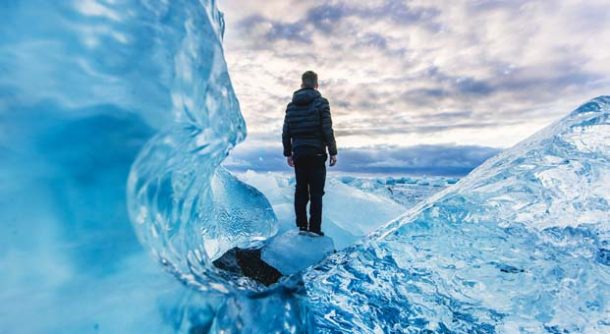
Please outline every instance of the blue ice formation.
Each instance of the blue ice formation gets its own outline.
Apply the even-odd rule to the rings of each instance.
[[[610,333],[610,263],[608,256],[610,249],[610,97],[604,95],[586,103],[561,120],[486,162],[458,183],[415,206],[403,216],[375,232],[363,243],[330,257],[324,264],[310,271],[304,278],[319,332],[485,333]]]
[[[213,1],[120,1],[86,0],[79,1],[3,0],[0,5],[0,221],[3,231],[0,236],[0,333],[86,333],[90,332],[135,333],[173,332],[180,317],[165,317],[165,308],[182,308],[180,296],[184,289],[175,279],[159,270],[139,244],[127,213],[127,181],[131,166],[153,135],[171,140],[184,139],[171,128],[204,132],[197,137],[203,147],[205,138],[213,138],[209,151],[197,151],[202,156],[208,152],[211,161],[226,154],[220,147],[229,147],[245,136],[245,129],[224,63],[221,41],[223,21]],[[219,175],[217,181],[241,187],[228,176]],[[161,170],[151,166],[150,173]]]
[[[164,65],[173,69],[167,83],[172,105],[167,112],[174,115],[173,120],[147,143],[138,156],[131,169],[127,190],[129,213],[141,243],[150,248],[154,256],[179,278],[204,290],[212,289],[227,292],[226,281],[216,275],[210,264],[233,247],[249,247],[277,233],[277,220],[269,203],[260,192],[238,180],[219,165],[234,145],[245,137],[245,125],[228,76],[221,43],[224,23],[213,1],[198,2],[185,1],[168,3],[170,13],[163,17],[173,24],[160,26],[168,30],[159,37],[169,41],[173,48]]]
[[[294,229],[272,238],[266,246],[262,248],[261,259],[279,271],[284,275],[290,275],[300,272],[310,266],[315,265],[334,252],[334,244],[332,239],[326,236],[317,236],[311,233],[303,232]]]
[[[104,227],[125,219],[125,201],[140,241],[164,265],[182,279],[204,289],[227,291],[224,280],[218,281],[208,269],[210,261],[231,247],[248,245],[275,235],[277,220],[267,200],[255,189],[246,185],[218,166],[233,146],[246,136],[246,128],[228,75],[222,47],[224,20],[214,1],[179,0],[175,1],[34,1],[2,2],[3,21],[0,36],[2,132],[0,150],[7,172],[3,175],[7,180],[26,179],[33,184],[29,189],[42,188],[40,180],[57,180],[47,189],[32,190],[37,194],[50,194],[64,209],[46,205],[44,217],[58,224],[71,219],[77,227],[94,220]],[[125,241],[134,250],[133,232],[124,227]],[[86,197],[80,191],[90,190]],[[32,216],[31,221],[43,221]]]
[[[376,219],[373,225],[357,216],[355,235],[347,235],[355,210],[329,218],[343,242],[356,239],[402,208],[395,203],[411,207],[403,216],[378,230],[360,244],[347,248],[304,273],[304,289],[288,290],[281,284],[254,296],[231,289],[252,287],[248,281],[227,279],[208,264],[230,246],[254,246],[288,226],[286,195],[293,185],[282,182],[280,195],[268,199],[218,166],[232,147],[245,137],[245,126],[228,76],[221,43],[224,22],[213,1],[83,0],[69,1],[3,1],[0,40],[0,216],[3,231],[0,235],[0,332],[135,333],[169,332],[269,332],[282,328],[287,332],[522,333],[609,333],[610,228],[610,97],[598,97],[533,137],[494,158],[455,185],[412,207],[410,199],[425,198],[428,184],[410,188],[395,198],[396,182],[389,179],[370,181],[346,178],[330,187],[337,208],[356,195]],[[198,289],[188,289],[160,271],[148,257],[149,251],[180,279]],[[406,178],[403,184],[418,183]]]

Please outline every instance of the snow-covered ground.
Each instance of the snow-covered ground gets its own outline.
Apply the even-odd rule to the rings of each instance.
[[[408,209],[420,201],[452,184],[457,183],[457,178],[436,177],[404,177],[341,173],[335,173],[330,171],[327,178],[323,203],[323,219],[322,228],[325,233],[334,240],[336,249],[342,249],[354,243],[359,239],[404,213]],[[241,180],[257,188],[266,196],[278,218],[280,233],[296,227],[293,202],[295,180],[292,174],[277,172],[269,172],[265,173],[250,171],[235,174]]]

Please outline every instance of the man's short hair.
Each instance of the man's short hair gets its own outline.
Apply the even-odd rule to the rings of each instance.
[[[302,76],[302,87],[307,88],[315,88],[318,84],[318,76],[315,72],[311,71],[306,71]]]

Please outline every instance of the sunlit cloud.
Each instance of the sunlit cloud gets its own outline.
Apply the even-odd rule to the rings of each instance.
[[[310,69],[318,71],[321,81],[320,91],[330,100],[339,149],[382,146],[403,147],[430,145],[504,148],[512,145],[566,114],[573,108],[592,97],[608,93],[610,89],[610,49],[604,42],[610,40],[610,16],[606,1],[422,1],[267,1],[263,3],[234,0],[220,1],[227,24],[225,40],[228,66],[250,132],[246,146],[278,146],[285,106],[300,83],[300,73]]]

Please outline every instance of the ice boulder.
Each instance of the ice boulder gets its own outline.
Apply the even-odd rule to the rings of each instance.
[[[285,275],[290,275],[298,272],[321,261],[327,256],[334,252],[334,244],[331,238],[324,236],[321,237],[315,234],[307,232],[300,232],[295,229],[280,235],[270,240],[269,242],[262,250],[261,259]]]
[[[249,247],[233,247],[211,263],[224,274],[226,278],[242,282],[242,286],[248,286],[256,291],[259,286],[256,282],[269,286],[278,282],[282,277],[296,274],[315,264],[319,263],[326,257],[335,251],[334,244],[331,238],[307,232],[300,232],[296,230],[292,230],[267,240],[255,246]]]
[[[436,333],[610,333],[610,288],[608,255],[610,243],[610,96],[597,98],[583,105],[559,121],[486,162],[455,185],[415,206],[403,216],[375,232],[363,243],[331,256],[328,260],[306,272],[304,278],[318,327],[326,333],[345,332],[371,333],[375,332]]]

